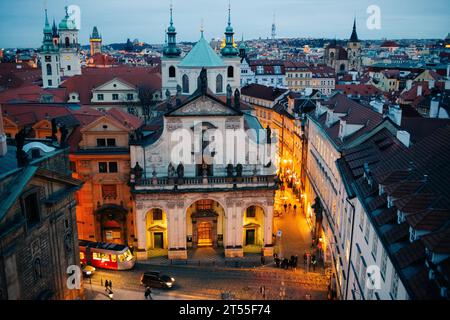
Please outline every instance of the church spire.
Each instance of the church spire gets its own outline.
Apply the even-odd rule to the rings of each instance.
[[[179,56],[181,53],[181,49],[177,47],[176,42],[176,30],[174,26],[173,19],[173,6],[171,3],[170,8],[170,21],[169,26],[167,30],[166,37],[167,35],[167,43],[163,50],[164,55],[167,56],[174,56],[172,57]]]
[[[234,42],[234,32],[233,28],[231,24],[231,4],[229,1],[228,12],[228,24],[226,28],[225,35],[225,46],[222,48],[221,53],[224,56],[236,56],[238,55],[238,51],[235,47]]]
[[[354,21],[352,33],[349,41],[352,42],[359,42],[358,35],[357,37],[356,24],[356,19],[355,17]]]
[[[55,51],[56,49],[53,42],[53,32],[52,28],[49,23],[47,9],[45,9],[45,23],[43,31],[44,36],[43,40],[43,44],[41,50],[43,52],[48,52]]]

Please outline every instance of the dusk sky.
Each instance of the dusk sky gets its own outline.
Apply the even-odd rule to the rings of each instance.
[[[354,18],[356,16],[360,39],[443,38],[450,32],[450,0],[272,0],[231,0],[232,12],[232,22],[237,38],[253,39],[270,37],[272,20],[275,11],[278,37],[310,37],[349,38]],[[97,26],[104,39],[103,44],[125,42],[127,38],[140,40],[150,43],[164,43],[164,31],[168,24],[170,0],[14,0],[0,0],[0,47],[37,47],[41,44],[45,2],[48,8],[50,21],[55,17],[57,24],[64,17],[64,5],[76,4],[81,8],[81,21],[80,42],[86,45],[93,26]],[[199,31],[202,18],[204,22],[205,35],[208,39],[222,37],[227,21],[228,0],[173,0],[175,25],[178,33],[177,41],[196,41],[199,37]],[[369,5],[378,5],[381,10],[381,30],[369,30],[366,26],[366,21],[369,15],[366,11]]]

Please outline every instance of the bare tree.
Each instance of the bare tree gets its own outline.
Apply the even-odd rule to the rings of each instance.
[[[149,120],[151,107],[154,101],[153,102],[153,97],[154,91],[150,86],[146,85],[141,85],[138,89],[138,97],[142,106],[145,121],[147,122]]]

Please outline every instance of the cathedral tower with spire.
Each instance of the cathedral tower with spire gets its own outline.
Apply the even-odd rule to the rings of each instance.
[[[46,88],[57,88],[60,83],[60,61],[59,48],[57,43],[55,43],[55,30],[50,25],[48,19],[47,10],[45,10],[45,23],[43,31],[44,36],[42,45],[39,51],[39,53],[41,64],[43,87]]]
[[[356,29],[356,17],[354,21],[352,33],[349,40],[347,44],[348,62],[348,67],[349,71],[353,71],[352,70],[360,72],[362,68],[362,62],[361,51],[362,51],[361,47],[361,43],[358,37]]]
[[[170,22],[166,32],[166,41],[165,45],[163,49],[163,56],[161,60],[162,84],[162,90],[163,96],[168,89],[171,95],[175,95],[177,92],[177,86],[181,79],[178,70],[178,65],[181,60],[181,49],[177,46],[176,39],[176,29],[174,25],[173,18],[173,8],[171,4],[170,9]]]
[[[234,40],[234,30],[231,24],[231,6],[229,3],[228,12],[228,21],[227,26],[225,32],[225,46],[221,49],[221,53],[222,59],[227,68],[225,85],[227,86],[230,85],[233,90],[240,88],[240,68],[241,58],[239,55],[239,50]]]

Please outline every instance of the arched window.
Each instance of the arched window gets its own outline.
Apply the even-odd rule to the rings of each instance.
[[[331,60],[333,60],[335,56],[334,52],[331,52],[330,55],[329,54]]]
[[[46,67],[47,75],[50,76],[52,75],[52,69],[51,64],[47,64]]]
[[[234,68],[231,66],[229,66],[227,70],[227,77],[229,78],[233,78],[234,76]]]
[[[341,64],[340,67],[340,71],[343,72],[345,71],[345,64]]]
[[[66,47],[70,47],[70,41],[69,37],[65,37],[65,45]]]
[[[174,66],[170,66],[169,69],[169,77],[172,78],[176,77],[176,70]]]
[[[218,76],[217,74],[216,81],[216,93],[222,93],[223,91],[223,78],[221,74],[219,74]]]
[[[187,75],[183,75],[182,80],[182,89],[183,93],[189,93],[189,79]]]

